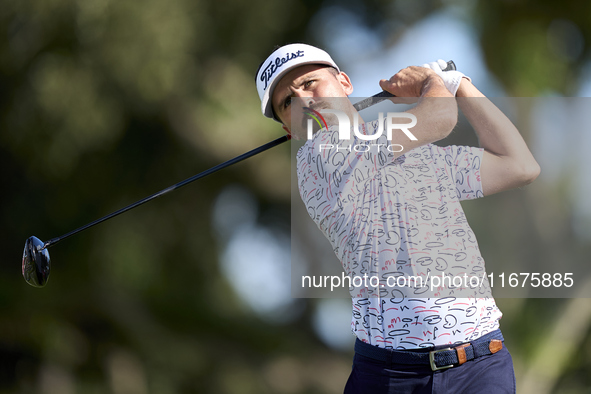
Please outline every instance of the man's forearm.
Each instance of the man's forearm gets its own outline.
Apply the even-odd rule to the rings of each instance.
[[[539,175],[540,168],[519,132],[510,120],[468,80],[464,78],[457,92],[458,103],[462,111],[476,132],[481,147],[486,150],[481,169],[481,174],[484,194],[487,195],[521,186],[531,182]]]

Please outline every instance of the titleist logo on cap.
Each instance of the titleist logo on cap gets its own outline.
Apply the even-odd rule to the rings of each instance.
[[[260,78],[261,81],[265,83],[264,88],[262,89],[266,90],[268,86],[268,83],[275,72],[282,66],[286,63],[290,61],[299,57],[304,57],[304,50],[299,50],[294,53],[289,53],[284,57],[278,57],[271,61],[262,71]]]

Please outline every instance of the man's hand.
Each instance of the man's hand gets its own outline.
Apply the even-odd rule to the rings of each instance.
[[[447,62],[441,59],[437,60],[439,61],[426,63],[421,67],[427,68],[432,70],[440,76],[444,82],[445,85],[451,94],[455,96],[462,80],[462,78],[466,78],[469,82],[471,79],[460,72],[455,70],[443,71],[447,66]]]
[[[419,146],[425,145],[443,139],[449,135],[457,123],[458,111],[456,100],[446,88],[442,79],[433,70],[417,66],[412,66],[401,70],[388,80],[384,79],[380,81],[381,88],[397,97],[389,98],[395,103],[402,103],[417,102],[417,105],[405,111],[415,116],[418,122],[412,129],[412,133],[417,139],[412,140],[402,133],[393,133],[390,144],[397,144],[405,148],[396,154],[403,154]],[[409,123],[407,118],[398,120],[394,119],[400,124]]]
[[[401,70],[388,80],[382,79],[379,83],[382,89],[389,92],[398,97],[451,97],[451,95],[445,86],[443,80],[434,71],[429,68],[415,66],[411,66]]]

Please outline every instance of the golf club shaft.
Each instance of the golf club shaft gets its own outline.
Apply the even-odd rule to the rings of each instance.
[[[85,225],[59,237],[51,239],[45,243],[41,249],[44,249],[57,243],[75,234],[121,214],[146,203],[156,198],[173,191],[194,181],[236,163],[288,141],[291,136],[285,135],[259,147],[202,172],[136,202],[110,214]],[[394,97],[390,92],[383,91],[373,96],[360,101],[354,104],[355,109],[359,111],[378,103],[390,97]],[[455,70],[456,67],[453,61],[448,61],[447,66],[443,71]]]
[[[42,249],[49,247],[75,234],[121,214],[148,202],[156,198],[173,191],[194,181],[234,164],[288,141],[291,136],[285,135],[261,146],[209,169],[184,180],[145,198],[103,217],[59,237],[51,239],[44,244]]]

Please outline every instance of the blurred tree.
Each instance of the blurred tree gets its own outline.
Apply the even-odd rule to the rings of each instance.
[[[147,393],[301,393],[341,392],[351,357],[329,350],[315,337],[311,327],[311,304],[289,324],[273,323],[253,313],[217,269],[224,245],[212,229],[211,218],[215,199],[226,186],[239,183],[257,198],[256,223],[279,232],[289,209],[289,148],[281,147],[203,180],[199,184],[104,224],[51,250],[55,265],[48,287],[40,291],[27,286],[18,274],[18,253],[28,235],[44,238],[59,235],[184,178],[276,137],[278,128],[261,116],[252,77],[259,63],[275,45],[300,40],[320,45],[316,15],[343,9],[358,16],[366,28],[376,31],[384,49],[394,45],[408,26],[446,7],[461,7],[479,34],[488,65],[511,95],[539,95],[551,90],[572,95],[589,61],[591,17],[588,4],[577,2],[488,1],[336,1],[289,0],[217,1],[3,0],[0,9],[0,169],[5,186],[0,197],[0,255],[5,263],[0,266],[0,393]],[[542,196],[505,194],[491,200],[487,215],[473,209],[485,253],[500,260],[494,249],[501,244],[518,251],[522,244],[529,245],[526,255],[543,258],[550,247],[562,258],[577,258],[590,249],[571,235],[568,206],[551,210],[555,223],[568,231],[545,237],[540,213],[553,203],[549,192]],[[516,351],[523,371],[528,360],[535,360],[536,343],[547,331],[538,329],[557,317],[549,311],[562,305],[560,301],[523,300],[506,306],[506,327],[524,346]],[[550,388],[589,386],[582,372],[590,367],[581,354],[589,344],[588,325],[583,318],[571,358],[580,362],[560,364],[550,377]],[[512,215],[513,231],[501,231],[508,215]],[[527,233],[533,221],[537,232]],[[523,233],[520,243],[512,235]]]
[[[582,72],[589,62],[591,43],[591,4],[578,2],[573,0],[562,2],[559,7],[554,1],[519,1],[479,2],[474,14],[487,64],[491,70],[503,83],[512,96],[536,96],[552,90],[565,95],[576,95]]]

